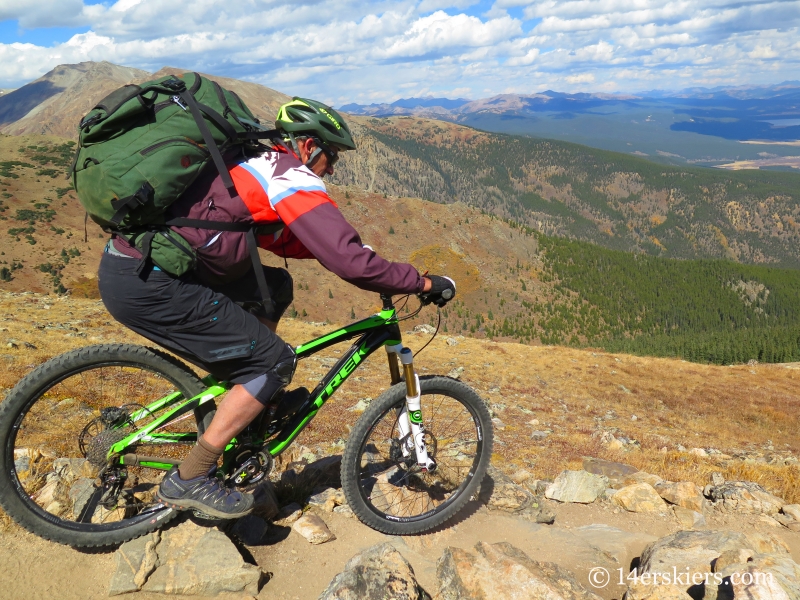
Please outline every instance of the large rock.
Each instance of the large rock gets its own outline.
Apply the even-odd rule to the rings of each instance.
[[[676,517],[681,526],[685,529],[697,529],[706,525],[706,520],[703,514],[696,511],[678,506],[674,506],[673,510]]]
[[[310,513],[304,515],[293,523],[292,528],[312,544],[317,545],[336,539],[335,536],[320,517]]]
[[[480,541],[472,552],[452,547],[447,547],[437,564],[437,574],[440,585],[436,600],[599,600],[598,596],[588,591],[568,572],[554,564],[534,561],[520,550],[505,542],[489,544]]]
[[[737,599],[758,600],[800,600],[800,565],[794,562],[788,554],[756,554],[741,563],[730,565],[718,571],[723,583],[715,589],[708,590],[704,600],[712,600],[716,591],[716,599],[721,600],[732,597]]]
[[[673,573],[673,571],[704,574],[710,572],[712,562],[728,551],[737,551],[741,549],[751,549],[761,552],[787,554],[787,547],[773,536],[749,535],[733,531],[711,530],[709,531],[682,531],[662,538],[648,546],[641,555],[640,572],[647,573]]]
[[[274,486],[271,481],[265,480],[255,486],[252,492],[255,501],[253,514],[267,521],[271,521],[276,517],[280,510]]]
[[[779,512],[785,503],[782,499],[769,493],[761,485],[751,482],[738,481],[734,482],[726,482],[721,485],[707,486],[707,495],[714,503],[715,508],[728,512],[734,512],[748,514],[760,514],[773,515]]]
[[[250,514],[242,518],[235,520],[229,530],[229,533],[234,536],[246,546],[256,546],[262,544],[267,536],[269,528],[268,523],[262,518],[254,514]]]
[[[162,532],[161,540],[156,549],[158,557],[156,568],[143,585],[142,590],[155,593],[211,596],[226,593],[245,593],[256,596],[264,573],[256,566],[246,563],[230,539],[219,530],[200,527],[188,520],[178,526]]]
[[[607,477],[609,481],[610,487],[616,488],[622,486],[625,479],[639,470],[634,467],[623,463],[610,461],[586,456],[583,460],[583,469],[588,472],[597,475],[602,475]]]
[[[787,505],[789,504],[782,506],[782,512],[796,521],[800,522],[800,504],[795,504]]]
[[[608,478],[602,475],[595,475],[582,470],[578,471],[565,470],[561,472],[547,489],[545,493],[546,498],[566,503],[582,503],[586,504],[594,502],[599,495],[603,493],[608,486]]]
[[[521,512],[534,502],[534,495],[523,487],[517,484],[509,477],[494,467],[490,466],[487,471],[487,475],[480,489],[479,498],[488,508],[508,512]]]
[[[406,559],[389,542],[370,547],[356,555],[347,562],[343,571],[335,576],[327,588],[320,596],[318,600],[383,600],[388,598],[402,600],[421,600],[431,598],[417,582],[413,569]]]
[[[657,540],[654,536],[641,532],[635,533],[626,531],[604,524],[593,524],[572,529],[572,533],[586,543],[614,559],[619,565],[628,566],[634,558],[638,557],[646,546]]]
[[[611,498],[612,502],[630,512],[661,512],[665,511],[667,506],[660,496],[652,486],[646,483],[639,483],[624,487],[617,491]]]
[[[702,513],[705,503],[705,499],[700,488],[693,483],[689,482],[680,482],[676,483],[662,482],[653,487],[663,499],[672,504],[683,508]]]
[[[109,596],[113,596],[133,592],[139,591],[155,568],[158,560],[156,548],[160,540],[159,531],[150,535],[144,536],[122,544],[115,554],[114,558],[115,564],[115,571],[112,577],[109,588]]]
[[[625,600],[695,600],[690,595],[679,586],[665,585],[662,583],[654,583],[650,581],[633,581],[629,587],[624,597]]]

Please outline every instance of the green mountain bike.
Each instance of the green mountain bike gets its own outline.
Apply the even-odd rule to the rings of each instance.
[[[128,344],[102,344],[71,351],[42,364],[21,380],[0,405],[0,505],[17,523],[41,537],[78,548],[116,545],[157,529],[177,515],[175,510],[160,503],[155,494],[164,473],[183,459],[213,417],[216,399],[231,387],[208,376],[202,380],[182,362],[159,350]],[[415,375],[412,351],[402,345],[399,321],[416,315],[423,307],[400,319],[391,297],[382,296],[383,308],[379,313],[296,347],[299,360],[341,342],[356,339],[296,410],[271,423],[251,425],[226,447],[217,475],[230,487],[251,486],[268,476],[276,456],[285,451],[340,386],[375,350],[386,348],[391,386],[369,405],[350,432],[341,463],[341,483],[349,506],[363,523],[385,533],[399,535],[424,532],[450,519],[476,492],[489,464],[493,441],[491,418],[484,402],[469,386],[449,377]]]

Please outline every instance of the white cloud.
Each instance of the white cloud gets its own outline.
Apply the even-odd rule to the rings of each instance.
[[[152,70],[169,65],[249,79],[288,92],[335,99],[340,102],[391,100],[414,93],[439,95],[500,93],[506,90],[533,92],[545,89],[635,91],[645,86],[663,88],[715,83],[767,83],[778,79],[800,79],[800,0],[511,0],[496,0],[489,8],[475,0],[249,0],[194,0],[189,11],[187,5],[159,0],[122,0],[86,6],[81,0],[0,0],[0,20],[18,20],[20,28],[85,27],[86,32],[60,43],[36,45],[0,42],[0,87],[14,87],[39,76],[61,63],[101,60]]]
[[[0,0],[0,21],[11,20],[17,20],[23,29],[29,29],[41,27],[66,26],[78,26],[88,24],[88,19],[84,14],[84,8],[82,0]]]

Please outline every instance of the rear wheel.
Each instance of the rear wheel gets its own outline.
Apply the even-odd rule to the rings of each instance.
[[[156,417],[141,408],[176,391],[188,398],[200,393],[206,387],[189,368],[165,353],[135,345],[109,344],[82,348],[51,359],[23,378],[0,405],[0,505],[17,523],[43,538],[77,547],[89,547],[113,545],[138,537],[161,526],[177,514],[158,502],[154,493],[165,472],[156,469],[134,466],[107,468],[105,457],[110,446]],[[160,432],[173,434],[167,444],[147,445],[144,454],[179,462],[191,448],[197,436],[197,416],[201,427],[213,415],[189,415],[162,428]]]
[[[420,377],[421,404],[428,452],[438,465],[433,472],[425,472],[418,467],[415,452],[404,458],[401,448],[403,443],[398,426],[398,416],[405,403],[405,383],[395,385],[370,404],[351,432],[342,461],[342,486],[349,505],[361,521],[374,529],[388,534],[403,535],[427,531],[448,520],[460,510],[477,490],[489,464],[493,441],[493,435],[490,416],[485,404],[471,388],[456,380],[444,377]]]

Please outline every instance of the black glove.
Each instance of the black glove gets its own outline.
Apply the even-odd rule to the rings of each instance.
[[[456,290],[456,286],[454,281],[448,277],[432,275],[426,275],[427,278],[431,280],[431,290],[418,294],[424,304],[432,303],[440,307],[442,307],[455,297]]]

